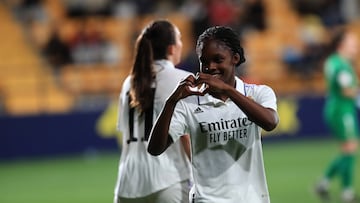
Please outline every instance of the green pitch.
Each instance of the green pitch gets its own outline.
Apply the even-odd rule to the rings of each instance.
[[[306,141],[286,142],[264,144],[264,156],[269,190],[272,203],[314,203],[321,202],[314,193],[313,190],[314,185],[319,179],[331,160],[337,155],[338,151],[337,143],[333,141],[321,140],[310,140]],[[334,179],[331,186],[332,203],[340,203],[339,198],[339,179]],[[357,194],[360,194],[360,175],[355,174],[355,189]],[[357,160],[357,165],[355,170],[356,174],[360,168],[359,151],[356,156]]]
[[[0,203],[7,203],[110,203],[112,202],[118,162],[119,158],[117,152],[111,153],[92,153],[85,155],[76,156],[10,161],[4,161],[0,162]],[[319,140],[317,141],[295,141],[288,142],[264,143],[264,156],[268,182],[272,203],[314,203],[319,202],[312,192],[312,188],[315,181],[319,178],[327,164],[336,154],[337,150],[336,143],[332,141]],[[360,183],[360,176],[356,174],[356,192],[360,193],[359,187]],[[333,182],[334,196],[338,194],[338,181]],[[358,165],[355,171],[358,172],[360,167],[360,159],[357,160]]]

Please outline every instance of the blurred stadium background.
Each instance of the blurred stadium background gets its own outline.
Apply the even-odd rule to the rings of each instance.
[[[51,202],[68,203],[112,202],[113,189],[115,182],[120,149],[116,135],[111,136],[111,127],[100,125],[98,121],[111,104],[115,104],[123,81],[131,68],[134,41],[143,26],[155,18],[166,18],[172,21],[180,28],[184,45],[182,62],[178,67],[194,72],[199,68],[194,51],[196,37],[208,26],[219,24],[231,26],[241,34],[247,61],[236,73],[246,81],[265,84],[273,87],[278,96],[278,105],[281,122],[275,131],[264,135],[264,156],[272,201],[276,203],[299,202],[318,202],[310,190],[325,165],[336,153],[336,146],[322,120],[322,108],[325,90],[321,64],[331,32],[338,27],[344,26],[354,30],[360,36],[360,2],[356,0],[180,0],[173,1],[155,0],[0,0],[0,203],[32,202],[40,203]],[[359,67],[360,57],[354,64]],[[116,122],[110,119],[104,123]],[[358,183],[355,189],[360,192]],[[358,173],[356,182],[360,183]]]

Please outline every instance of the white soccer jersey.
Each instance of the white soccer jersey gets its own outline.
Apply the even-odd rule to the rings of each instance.
[[[129,98],[128,94],[130,87],[130,77],[127,77],[123,84],[122,90],[120,96],[118,130],[122,132],[123,136],[123,143],[117,182],[115,190],[115,195],[127,198],[133,198],[142,197],[166,188],[174,184],[190,178],[191,165],[180,142],[174,142],[164,153],[159,156],[152,156],[147,151],[148,142],[147,141],[149,135],[145,135],[145,117],[139,118],[138,114],[135,110],[133,120],[133,127],[130,127],[129,120]],[[173,64],[167,60],[159,60],[154,63],[156,70],[156,89],[154,99],[154,105],[152,119],[154,123],[162,108],[167,98],[175,88],[181,79],[186,77],[191,73],[175,68]]]
[[[177,140],[182,134],[190,134],[191,138],[192,162],[194,181],[195,203],[269,203],[270,201],[266,180],[263,159],[261,141],[261,128],[249,120],[239,107],[229,99],[224,102],[207,94],[204,96],[190,96],[178,102],[176,106],[170,126],[169,132],[173,140]],[[263,106],[277,110],[276,97],[272,89],[268,86],[247,84],[238,78],[236,78],[236,89],[243,94],[251,98],[255,101]]]

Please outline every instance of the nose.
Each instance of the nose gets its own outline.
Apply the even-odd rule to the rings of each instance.
[[[216,63],[212,63],[212,62],[208,64],[203,64],[202,68],[202,72],[206,73],[210,73],[211,71],[216,70],[217,66],[216,68]]]
[[[202,70],[203,73],[208,73],[209,71],[209,67],[206,66],[205,68],[203,65]]]

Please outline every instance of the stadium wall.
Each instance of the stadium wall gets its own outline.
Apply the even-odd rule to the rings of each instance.
[[[116,138],[104,138],[97,134],[95,127],[96,122],[102,112],[96,111],[94,112],[84,112],[60,115],[45,115],[21,117],[0,117],[0,159],[8,159],[26,157],[34,157],[80,153],[93,152],[104,150],[115,150],[119,149]],[[329,133],[323,121],[322,114],[322,110],[324,102],[324,97],[280,97],[278,103],[278,110],[280,117],[280,124],[273,132],[269,133],[264,132],[264,141],[268,140],[287,139],[312,138],[320,138],[328,135]]]
[[[36,157],[80,153],[93,153],[99,150],[116,149],[118,148],[115,138],[103,138],[98,135],[95,129],[95,124],[97,119],[100,115],[101,111],[94,112],[84,112],[60,115],[45,115],[21,117],[0,117],[0,130],[1,134],[0,139],[0,159]]]

